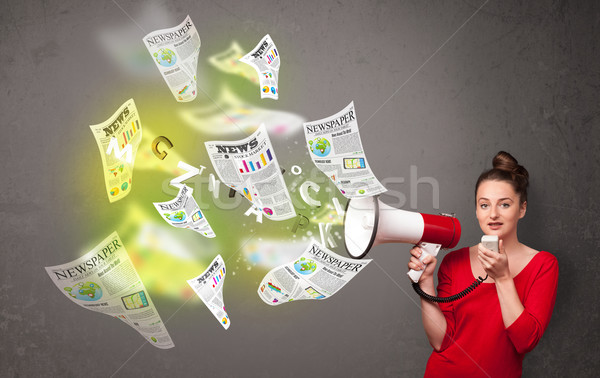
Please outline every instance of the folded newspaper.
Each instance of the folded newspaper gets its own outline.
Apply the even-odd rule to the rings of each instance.
[[[139,332],[149,343],[158,348],[165,349],[174,347],[172,340],[125,249],[116,231],[83,256],[69,263],[45,268],[52,281],[65,296],[78,305],[89,310],[103,313],[121,320]]]
[[[178,194],[172,201],[153,203],[156,209],[165,221],[174,227],[191,229],[208,238],[213,238],[216,236],[210,225],[200,209],[192,195],[193,189],[185,185],[182,185]]]
[[[132,184],[133,167],[136,154],[142,138],[142,127],[139,115],[133,99],[129,99],[107,120],[100,124],[89,126],[92,132],[99,148],[103,166],[105,182],[108,198],[111,203],[121,199],[128,195],[131,190]]]
[[[173,95],[178,102],[188,102],[194,100],[197,94],[197,81],[196,77],[198,58],[201,42],[199,35],[189,15],[188,15],[182,23],[175,27],[154,31],[146,35],[143,39],[145,45]]]
[[[377,195],[386,191],[382,184],[378,181],[369,166],[363,149],[356,117],[356,112],[352,101],[348,106],[336,114],[323,119],[304,123],[303,126],[309,154],[317,168],[329,177],[343,195],[348,198],[357,198]]]
[[[225,265],[221,255],[217,255],[208,268],[198,276],[187,281],[188,283],[226,330],[230,325],[230,321],[224,305],[223,296],[223,286],[226,274]]]
[[[270,305],[277,305],[295,300],[325,299],[333,295],[337,292],[361,271],[371,261],[370,259],[354,260],[337,255],[314,240],[298,259],[270,270],[263,279],[258,288],[258,295],[264,302]]]
[[[222,182],[242,194],[261,212],[269,219],[278,221],[292,218],[296,216],[294,208],[265,126],[263,123],[253,134],[246,138],[238,141],[215,141],[205,142],[209,157],[217,174]]]
[[[264,98],[278,99],[278,76],[280,65],[280,57],[277,48],[269,35],[267,33],[254,49],[238,60],[253,67],[257,72],[259,76],[259,83],[261,90],[261,99]]]

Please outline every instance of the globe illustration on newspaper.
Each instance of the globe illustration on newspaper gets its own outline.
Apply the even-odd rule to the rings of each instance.
[[[316,264],[313,260],[304,258],[300,258],[299,260],[295,261],[294,266],[295,270],[299,273],[303,275],[307,275],[313,273],[316,269],[317,265]]]
[[[330,142],[326,139],[325,138],[317,137],[317,138],[308,142],[309,144],[310,149],[312,153],[320,157],[324,157],[328,155],[331,151],[331,146]]]
[[[173,222],[181,222],[185,220],[186,218],[186,213],[183,211],[175,211],[177,212],[168,213],[164,213],[165,218]]]
[[[164,67],[170,67],[174,65],[176,63],[177,59],[175,53],[169,49],[165,48],[162,48],[153,54],[158,64]]]
[[[89,301],[94,301],[99,300],[102,296],[102,291],[101,287],[97,284],[93,282],[81,282],[72,287],[65,287],[64,290],[72,297],[80,300]]]

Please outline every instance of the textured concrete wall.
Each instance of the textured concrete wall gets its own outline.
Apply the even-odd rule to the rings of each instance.
[[[404,177],[404,183],[389,184],[391,189],[400,191],[423,212],[435,212],[430,186],[422,184],[410,195],[410,166],[416,166],[418,177],[435,177],[440,187],[439,211],[456,212],[464,227],[461,245],[475,244],[481,233],[474,218],[473,183],[500,148],[512,152],[531,173],[530,206],[518,232],[522,243],[554,253],[560,263],[560,278],[557,302],[549,328],[537,348],[524,359],[524,376],[595,376],[600,366],[595,349],[600,341],[597,298],[600,237],[598,220],[600,190],[599,71],[600,8],[595,1],[488,1],[421,1],[285,2],[251,1],[5,1],[0,6],[0,60],[2,132],[0,216],[0,375],[9,376],[143,376],[421,376],[431,349],[422,330],[417,300],[404,276],[409,246],[383,245],[370,255],[389,276],[374,264],[339,294],[326,301],[297,303],[270,309],[256,297],[256,282],[229,282],[238,295],[227,303],[234,324],[226,333],[201,306],[178,312],[167,325],[177,348],[165,351],[140,346],[143,341],[136,333],[106,316],[85,311],[62,298],[42,268],[68,261],[109,233],[94,230],[95,215],[88,196],[86,181],[102,184],[95,172],[98,155],[87,125],[101,121],[128,97],[164,97],[165,107],[176,107],[154,67],[128,68],[102,48],[101,34],[127,26],[134,41],[141,43],[143,32],[174,25],[189,13],[203,38],[198,81],[208,94],[217,93],[219,73],[206,64],[206,57],[224,49],[234,39],[247,49],[269,32],[283,54],[280,101],[259,102],[257,94],[250,100],[261,106],[298,113],[309,121],[333,114],[354,99],[368,160],[379,178]],[[164,320],[174,314],[182,303],[153,296]],[[89,178],[63,174],[74,166],[72,159],[90,167]],[[106,206],[105,197],[93,203]],[[207,102],[201,93],[196,102]]]

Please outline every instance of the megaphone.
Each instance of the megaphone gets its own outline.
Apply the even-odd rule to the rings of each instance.
[[[344,219],[345,246],[348,253],[352,258],[359,259],[364,257],[374,246],[385,243],[406,243],[419,245],[423,252],[418,260],[422,260],[427,254],[436,256],[440,248],[454,248],[460,239],[461,229],[459,221],[451,216],[425,214],[397,209],[387,205],[380,201],[378,196],[370,197],[349,200],[347,204]],[[423,270],[419,271],[410,270],[408,274],[414,282],[418,282]]]

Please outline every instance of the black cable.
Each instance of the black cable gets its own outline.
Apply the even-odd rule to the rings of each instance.
[[[418,283],[413,282],[412,284],[413,288],[417,294],[426,300],[431,302],[442,303],[447,303],[452,302],[464,297],[471,292],[476,288],[484,281],[488,278],[487,273],[485,278],[478,277],[471,285],[464,290],[457,294],[447,297],[440,297],[432,296],[424,292],[420,287]]]

